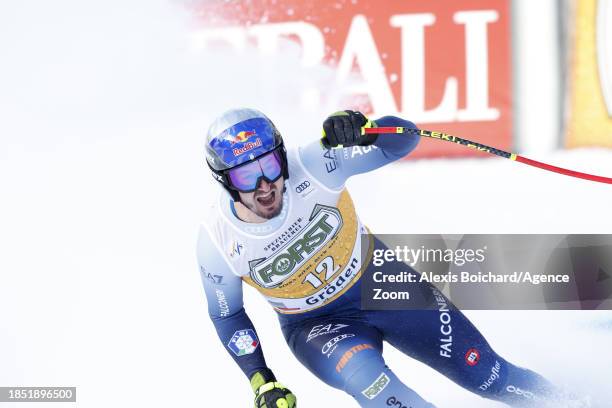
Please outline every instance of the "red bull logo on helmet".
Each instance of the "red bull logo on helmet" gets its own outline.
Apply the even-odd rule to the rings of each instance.
[[[235,135],[229,135],[228,139],[231,143],[232,146],[236,144],[237,143],[243,143],[247,141],[248,139],[256,134],[255,130],[250,130],[252,131],[241,131],[239,132]]]
[[[232,149],[234,156],[238,156],[246,152],[254,149],[258,147],[262,146],[262,141],[260,138],[256,138],[256,140],[252,142],[248,141],[241,147]]]
[[[215,151],[223,167],[230,168],[241,164],[272,150],[277,147],[277,143],[283,143],[277,131],[268,119],[260,117],[254,117],[239,122],[227,128],[217,136],[211,139],[209,143],[211,148]]]
[[[262,146],[262,141],[259,137],[252,141],[248,140],[257,135],[255,130],[251,130],[249,131],[241,131],[234,135],[229,135],[228,139],[233,147],[234,145],[239,143],[243,145],[232,149],[233,156],[238,156],[243,154],[248,151],[252,150],[258,147]]]

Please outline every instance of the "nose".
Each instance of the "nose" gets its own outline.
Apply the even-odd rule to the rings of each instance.
[[[271,183],[267,182],[266,180],[262,178],[258,189],[259,190],[263,192],[268,192],[271,188]]]

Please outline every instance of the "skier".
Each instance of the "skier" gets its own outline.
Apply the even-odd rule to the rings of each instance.
[[[212,123],[207,134],[206,159],[215,179],[224,187],[201,227],[198,243],[198,257],[210,315],[223,345],[249,379],[254,392],[256,407],[292,408],[296,406],[296,397],[278,381],[266,364],[255,328],[243,308],[242,283],[247,283],[261,292],[278,314],[285,339],[298,360],[324,382],[349,394],[363,407],[387,406],[421,408],[433,406],[401,381],[385,363],[382,356],[383,340],[410,356],[432,367],[465,388],[483,397],[503,402],[512,406],[540,407],[557,393],[555,387],[538,374],[510,363],[494,352],[482,335],[462,313],[431,285],[420,285],[421,297],[437,306],[431,309],[395,311],[366,311],[360,309],[360,277],[371,262],[361,256],[362,234],[367,232],[356,213],[345,183],[350,176],[370,171],[404,157],[417,146],[418,136],[403,134],[363,134],[363,127],[417,127],[409,121],[389,116],[372,121],[359,112],[347,110],[332,114],[323,123],[325,144],[317,141],[294,150],[286,150],[280,133],[265,115],[254,109],[235,109],[224,113]],[[370,234],[369,251],[387,247]]]

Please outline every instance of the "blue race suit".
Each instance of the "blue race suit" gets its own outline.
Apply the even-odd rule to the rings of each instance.
[[[243,307],[242,286],[244,282],[257,288],[277,312],[285,339],[300,362],[325,383],[347,392],[363,407],[393,406],[419,408],[433,406],[403,383],[387,366],[382,356],[383,340],[410,356],[428,365],[467,389],[484,397],[504,402],[513,406],[541,406],[540,402],[555,392],[555,388],[538,374],[511,364],[495,353],[481,334],[434,286],[421,283],[412,290],[433,307],[421,310],[387,311],[367,311],[360,308],[360,276],[371,264],[360,256],[361,234],[368,232],[359,220],[344,184],[350,176],[370,171],[403,157],[415,148],[419,140],[417,136],[402,134],[380,134],[373,146],[325,150],[318,141],[288,153],[289,177],[286,181],[281,214],[261,224],[252,224],[240,221],[233,210],[233,200],[224,192],[209,213],[212,220],[202,226],[198,243],[198,257],[210,316],[225,348],[249,378],[267,365],[256,332]],[[413,123],[394,117],[384,117],[374,122],[381,127],[415,127]],[[379,239],[371,238],[368,249],[387,249]],[[385,273],[394,274],[397,267],[387,263]]]

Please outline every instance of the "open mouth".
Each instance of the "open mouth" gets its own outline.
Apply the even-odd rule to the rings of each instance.
[[[258,195],[256,198],[257,202],[266,207],[270,206],[274,203],[276,194],[274,190],[270,190],[269,192],[262,194]]]

